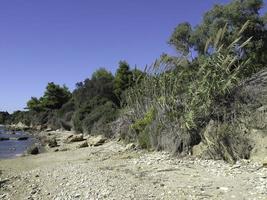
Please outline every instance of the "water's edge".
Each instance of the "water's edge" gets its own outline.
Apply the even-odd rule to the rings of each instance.
[[[4,159],[13,158],[20,156],[21,156],[26,152],[27,148],[28,148],[38,142],[38,140],[36,138],[29,134],[22,131],[10,131],[6,129],[5,128],[3,125],[0,125],[0,159]],[[19,140],[19,138],[23,139],[23,137],[25,137],[24,140]]]

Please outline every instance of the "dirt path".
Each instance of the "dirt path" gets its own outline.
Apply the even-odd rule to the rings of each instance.
[[[261,168],[259,164],[245,162],[245,161],[232,165],[227,164],[221,161],[211,161],[185,158],[181,159],[173,158],[169,154],[162,152],[154,152],[150,153],[146,152],[130,150],[125,150],[125,146],[114,141],[112,141],[98,147],[90,147],[65,151],[44,153],[36,156],[30,156],[6,160],[0,160],[0,199],[4,200],[37,199],[43,200],[92,199],[162,199],[261,199],[267,200],[267,168]]]

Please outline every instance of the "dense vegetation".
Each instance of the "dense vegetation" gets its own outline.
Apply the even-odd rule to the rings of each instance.
[[[40,125],[54,129],[63,128],[68,130],[72,129],[85,134],[103,134],[109,137],[119,133],[122,138],[128,141],[138,141],[142,148],[164,149],[177,153],[189,153],[194,145],[205,142],[213,145],[211,151],[216,153],[220,152],[221,157],[227,160],[231,160],[248,156],[236,151],[236,139],[242,141],[241,136],[231,134],[237,131],[232,125],[234,121],[230,107],[232,100],[231,95],[235,88],[242,82],[267,66],[267,15],[260,16],[259,11],[263,5],[263,0],[235,0],[227,5],[216,5],[204,15],[203,20],[198,26],[192,27],[187,21],[177,25],[168,42],[177,50],[177,56],[163,55],[156,61],[154,65],[142,72],[136,68],[131,70],[126,61],[120,61],[115,76],[103,68],[96,71],[91,77],[77,84],[75,90],[71,93],[66,86],[62,87],[53,83],[48,83],[45,93],[40,99],[33,97],[27,103],[28,112],[15,112],[9,119],[14,123],[21,121],[29,125],[36,126]],[[218,131],[216,137],[203,134],[204,128],[214,120],[217,124]],[[5,113],[0,114],[0,124],[5,122]],[[222,142],[226,138],[233,138],[227,144]]]

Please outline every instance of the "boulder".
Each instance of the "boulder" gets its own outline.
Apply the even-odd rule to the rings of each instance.
[[[10,125],[9,128],[9,129],[14,130],[28,130],[30,127],[26,125],[21,122],[18,122],[20,123]]]
[[[107,140],[104,136],[100,135],[99,136],[91,137],[90,136],[87,140],[88,145],[91,146],[99,146],[105,143],[106,139]]]
[[[84,141],[83,135],[82,134],[78,134],[76,135],[71,135],[67,137],[66,142],[66,143],[70,143]]]
[[[16,140],[20,140],[19,141],[23,140],[27,140],[29,138],[27,136],[24,136],[16,138]]]
[[[43,129],[42,125],[38,125],[34,128],[38,131],[41,131]]]
[[[38,146],[34,145],[32,146],[27,149],[27,153],[32,155],[36,155],[39,154],[39,150]]]
[[[52,131],[52,128],[51,127],[47,127],[45,131],[48,132]]]
[[[1,137],[0,136],[0,141],[10,140],[9,139],[11,138]]]
[[[83,148],[88,147],[88,145],[87,141],[82,142],[81,144],[79,144],[77,148]]]

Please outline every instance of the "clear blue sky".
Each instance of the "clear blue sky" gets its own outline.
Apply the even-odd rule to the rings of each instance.
[[[130,65],[142,67],[151,63],[164,52],[171,53],[175,50],[168,46],[167,41],[177,23],[188,21],[194,25],[201,21],[202,14],[209,9],[216,3],[226,3],[230,0],[188,0],[184,1],[172,0],[0,0],[0,106],[0,110],[12,111],[25,108],[27,100],[32,96],[40,97],[43,93],[47,83],[52,81],[59,84],[65,83],[70,89],[74,89],[75,83],[90,77],[93,71],[100,67],[105,67],[114,73],[119,60],[127,60]]]

